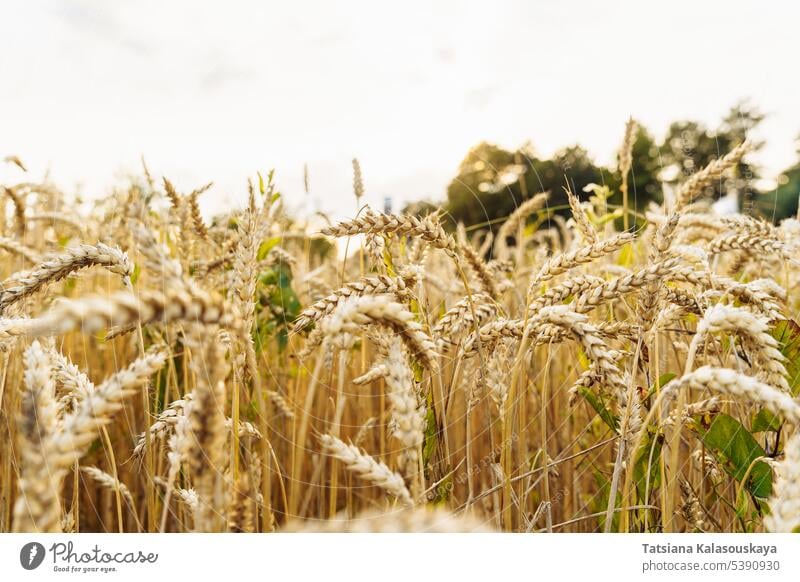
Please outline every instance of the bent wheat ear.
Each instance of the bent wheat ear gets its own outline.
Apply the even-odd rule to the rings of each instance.
[[[785,392],[790,392],[784,357],[780,352],[778,342],[769,332],[768,322],[745,309],[718,304],[708,309],[698,325],[697,330],[690,347],[690,354],[694,354],[705,339],[710,333],[728,332],[735,333],[745,338],[747,347],[754,352],[769,384]]]
[[[84,397],[74,412],[64,417],[61,430],[51,438],[48,447],[53,470],[60,472],[59,477],[63,477],[63,473],[84,455],[88,447],[97,436],[100,428],[110,423],[113,415],[121,409],[125,398],[135,393],[135,389],[145,382],[159,369],[165,364],[167,351],[156,349],[135,361],[126,368],[109,377],[93,391]]]
[[[298,332],[314,322],[318,321],[332,312],[346,300],[351,297],[368,295],[393,294],[402,300],[409,295],[410,289],[416,282],[416,274],[408,277],[400,277],[394,278],[382,275],[375,277],[367,277],[355,282],[349,283],[325,297],[317,301],[301,312],[294,324],[294,331]]]
[[[15,214],[15,221],[17,229],[17,235],[20,239],[24,236],[26,228],[26,219],[25,214],[26,206],[24,197],[18,193],[14,187],[10,187],[0,186],[8,197],[11,199],[14,206]]]
[[[384,296],[366,296],[349,299],[336,309],[323,325],[323,333],[329,336],[345,333],[360,333],[365,325],[376,324],[384,326],[399,334],[411,353],[419,360],[422,365],[431,370],[436,370],[438,366],[438,355],[434,343],[424,332],[412,313],[403,306],[389,300]]]
[[[133,497],[129,489],[126,485],[109,474],[94,466],[84,466],[79,469],[102,487],[111,490],[115,490],[119,488],[120,493],[125,500],[130,510],[134,512],[136,508]]]
[[[83,244],[69,249],[63,254],[48,259],[32,270],[14,274],[0,285],[0,309],[4,309],[10,305],[34,293],[46,285],[60,280],[77,270],[98,265],[103,266],[113,273],[129,278],[133,272],[133,265],[128,258],[127,254],[116,248],[100,243],[94,245]]]
[[[494,316],[498,312],[498,307],[491,297],[482,293],[476,293],[471,296],[466,296],[450,308],[433,327],[434,334],[439,337],[441,341],[452,341],[452,338],[459,336],[465,330],[474,326],[473,310],[479,326]]]
[[[558,255],[549,260],[531,280],[529,286],[529,297],[532,293],[541,284],[577,266],[591,262],[615,251],[634,240],[634,235],[630,233],[620,233],[607,240],[600,241],[594,244],[566,253]]]
[[[737,165],[741,160],[752,148],[751,142],[745,141],[723,157],[713,161],[701,170],[695,173],[687,180],[683,184],[677,194],[674,211],[680,210],[691,202],[697,196],[710,184],[716,179],[720,177],[726,170]]]
[[[41,260],[39,254],[33,249],[24,245],[15,239],[4,237],[0,237],[0,248],[10,253],[18,255],[32,263],[37,263]]]
[[[716,368],[709,366],[703,366],[666,385],[664,389],[668,396],[682,388],[705,389],[741,397],[749,401],[760,404],[775,414],[781,415],[789,422],[795,425],[800,425],[800,404],[785,393],[753,378],[726,368]]]
[[[0,320],[0,337],[19,335],[37,336],[60,335],[79,330],[89,335],[114,326],[125,326],[138,322],[144,325],[156,322],[167,322],[179,320],[195,323],[216,323],[234,325],[234,321],[224,311],[224,304],[220,298],[197,289],[181,290],[163,292],[143,291],[137,296],[127,293],[118,293],[106,298],[97,296],[59,302],[41,317],[34,319],[14,319]]]
[[[398,474],[391,471],[384,463],[377,461],[371,456],[361,451],[353,445],[348,445],[336,437],[329,435],[321,435],[320,440],[325,450],[331,455],[343,463],[346,468],[390,494],[396,497],[406,505],[412,505],[413,501],[402,477]]]
[[[379,364],[374,366],[364,374],[353,379],[352,382],[355,385],[363,385],[385,377],[389,373],[385,364]]]
[[[507,259],[509,253],[507,243],[508,237],[513,236],[517,233],[520,225],[532,214],[536,212],[543,207],[549,196],[547,192],[542,192],[525,201],[513,212],[508,217],[499,229],[495,242],[494,251],[498,258],[503,259]],[[517,246],[520,246],[521,241],[517,241]]]
[[[443,250],[453,257],[459,257],[458,244],[453,237],[447,234],[441,226],[429,218],[421,218],[410,215],[393,215],[370,212],[358,218],[348,221],[342,222],[335,226],[327,227],[321,231],[324,235],[337,237],[361,234],[373,234],[380,233],[419,237],[435,247]]]

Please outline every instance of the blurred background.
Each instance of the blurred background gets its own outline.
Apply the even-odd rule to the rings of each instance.
[[[4,1],[0,8],[0,157],[16,154],[36,179],[45,176],[86,200],[106,193],[116,185],[141,176],[143,156],[154,176],[166,176],[185,192],[214,180],[201,202],[209,214],[243,204],[247,177],[273,168],[288,207],[300,215],[321,211],[337,217],[355,214],[351,158],[360,159],[366,190],[364,201],[377,209],[422,209],[443,203],[453,217],[471,224],[507,214],[526,196],[551,189],[555,205],[567,180],[579,191],[588,183],[616,185],[616,154],[629,116],[641,124],[635,145],[631,195],[640,209],[709,161],[727,152],[747,135],[759,148],[733,177],[719,183],[711,193],[774,219],[796,214],[800,175],[797,140],[800,130],[800,88],[795,69],[798,3],[672,1],[668,3],[562,1],[434,2],[115,2],[63,0],[31,2]],[[24,181],[20,167],[1,164],[0,183]]]

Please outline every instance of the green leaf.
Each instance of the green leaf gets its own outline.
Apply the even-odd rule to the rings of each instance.
[[[627,244],[620,249],[617,261],[617,265],[624,267],[629,267],[633,264],[634,258],[634,254],[633,245]]]
[[[650,387],[649,392],[648,390],[647,398],[651,398],[656,394],[656,390],[662,388],[676,377],[676,374],[669,372],[670,373],[665,373],[659,376],[657,383]]]
[[[710,426],[706,429],[698,424],[698,430],[701,439],[708,449],[712,452],[726,472],[738,481],[743,479],[752,465],[745,487],[756,497],[764,499],[770,496],[772,489],[772,471],[768,464],[763,461],[754,462],[757,458],[766,456],[765,452],[752,435],[744,426],[732,417],[721,412],[714,419]]]
[[[659,461],[661,453],[663,440],[663,436],[657,435],[648,430],[648,435],[637,452],[633,474],[639,498],[642,503],[646,503],[646,492],[652,493],[656,488],[660,486],[661,476]]]
[[[600,397],[593,392],[589,387],[580,387],[578,391],[587,401],[600,417],[613,431],[618,432],[619,419],[610,412]]]
[[[772,432],[776,432],[780,429],[782,422],[780,417],[765,409],[762,409],[754,415],[751,424],[751,432],[754,433],[770,431]]]
[[[453,479],[452,475],[448,474],[435,488],[433,491],[433,498],[430,502],[435,506],[442,506],[446,504],[454,487],[453,484]]]
[[[427,399],[426,424],[424,435],[423,448],[423,463],[426,467],[432,456],[438,441],[437,431],[438,433],[436,418],[434,413],[432,396],[429,395]]]
[[[288,266],[284,265],[279,265],[274,268],[278,273],[276,292],[273,292],[270,296],[270,302],[273,307],[279,307],[284,318],[284,323],[290,323],[297,318],[301,310],[301,305],[299,299],[292,286],[292,279],[291,272]]]
[[[302,308],[300,301],[292,286],[292,273],[288,265],[278,264],[261,273],[258,280],[263,287],[259,288],[259,299],[256,305],[257,313],[257,319],[253,335],[256,348],[259,353],[266,348],[268,340],[274,333],[278,344],[279,351],[284,351],[288,344],[288,327],[298,316]],[[264,244],[271,242],[267,240]]]
[[[259,247],[257,254],[257,260],[261,261],[265,259],[270,251],[278,245],[281,239],[280,237],[273,237],[264,241],[263,241]]]
[[[800,325],[792,319],[786,320],[779,320],[774,326],[771,331],[771,335],[779,342],[782,355],[786,358],[786,366],[791,393],[796,397],[800,391]]]
[[[605,527],[605,517],[611,489],[610,484],[610,480],[597,470],[594,470],[594,477],[597,488],[597,493],[593,495],[590,501],[593,513],[601,514],[598,516],[599,530],[602,531]],[[615,532],[619,531],[620,512],[614,511],[612,518],[612,524],[611,531]],[[621,502],[622,493],[618,490],[614,506],[618,507]]]
[[[135,284],[140,276],[141,272],[141,268],[139,264],[135,262],[134,266],[130,281],[132,285]]]

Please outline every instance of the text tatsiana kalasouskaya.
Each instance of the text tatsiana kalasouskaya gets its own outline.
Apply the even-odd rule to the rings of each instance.
[[[655,544],[643,543],[642,545],[644,554],[676,554],[680,553],[689,554],[746,554],[767,556],[768,555],[777,553],[777,547],[774,545],[760,545],[751,543],[745,544],[724,544],[708,543],[686,544],[674,544],[670,543],[662,544]]]

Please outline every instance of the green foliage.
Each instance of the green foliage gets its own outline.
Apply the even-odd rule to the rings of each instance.
[[[607,425],[616,433],[619,429],[619,418],[611,412],[605,404],[601,395],[595,394],[590,388],[581,386],[578,391],[595,411],[602,420]]]
[[[760,409],[753,417],[751,424],[751,433],[766,432],[775,432],[779,431],[782,423],[780,417],[765,409]]]
[[[257,291],[259,295],[257,306],[256,324],[254,332],[254,339],[256,350],[260,353],[266,346],[268,339],[273,336],[277,339],[279,351],[284,351],[288,344],[289,329],[292,323],[299,315],[302,309],[299,299],[292,286],[292,275],[290,266],[280,263],[265,271],[259,276]]]
[[[675,378],[677,374],[669,372],[660,375],[657,381],[657,383],[650,387],[647,394],[647,398],[652,398],[656,394],[657,390],[664,386]]]
[[[654,430],[648,427],[648,434],[636,454],[633,471],[633,475],[639,501],[643,503],[647,503],[647,496],[660,486],[661,482],[661,476],[659,460],[661,455],[663,440],[663,435],[659,434]]]
[[[600,472],[595,470],[593,474],[598,491],[592,497],[590,503],[591,503],[592,513],[600,514],[598,518],[598,530],[602,532],[605,528],[606,518],[606,512],[610,495],[611,485],[610,480]],[[614,511],[612,518],[612,523],[611,532],[619,532],[620,511]],[[621,494],[618,490],[614,506],[619,507],[621,500]]]
[[[701,439],[705,445],[713,454],[727,473],[740,482],[746,478],[745,488],[757,498],[767,499],[772,492],[772,470],[766,462],[756,459],[767,456],[765,452],[752,435],[742,424],[732,417],[723,413],[719,413],[707,428],[698,423],[698,431]]]
[[[262,242],[258,249],[256,259],[260,261],[264,260],[272,249],[276,247],[280,243],[281,237],[273,237]]]
[[[796,397],[800,391],[800,326],[793,320],[779,320],[773,327],[770,334],[779,342],[782,355],[786,358],[785,366],[788,374],[788,380],[791,392]]]
[[[433,405],[433,398],[430,393],[426,399],[426,405],[425,427],[423,445],[423,465],[427,466],[435,450],[438,443],[438,428]]]
[[[132,285],[135,285],[139,278],[141,274],[141,266],[137,263],[135,263],[134,266],[130,281]]]
[[[798,212],[798,196],[800,193],[800,162],[784,171],[778,178],[778,186],[774,191],[764,195],[762,205],[764,208],[763,214],[774,221],[779,221],[785,218],[797,216]]]

